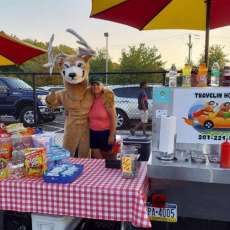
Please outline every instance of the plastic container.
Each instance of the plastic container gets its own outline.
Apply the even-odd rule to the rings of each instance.
[[[67,161],[67,160],[70,156],[70,152],[67,150],[57,145],[53,146],[51,146],[50,149],[49,153],[46,154],[47,158],[47,169],[50,170],[54,167],[56,166],[54,165],[60,164]]]
[[[132,178],[136,176],[137,168],[137,158],[138,160],[137,150],[136,146],[132,145],[124,145],[122,149],[121,157],[121,161],[122,177],[127,178]]]
[[[223,168],[230,168],[230,143],[227,141],[226,141],[222,143],[221,146],[221,153],[220,166]]]
[[[51,152],[50,151],[51,146],[54,145],[54,140],[55,134],[51,132],[44,132],[46,133],[36,134],[32,136],[34,147],[39,148],[39,147],[43,147],[45,148],[47,153]]]
[[[72,217],[60,216],[53,216],[37,214],[31,214],[32,220],[32,229],[35,230],[74,230],[76,226],[73,222],[79,222],[80,219]]]
[[[207,85],[207,76],[208,70],[205,63],[201,63],[203,64],[200,64],[198,71],[197,77],[196,82],[197,80],[197,85],[195,86],[200,87],[206,87]]]
[[[149,137],[141,136],[128,136],[128,137],[123,139],[123,146],[128,145],[134,145],[137,149],[137,154],[139,154],[139,158],[138,161],[148,161],[150,155],[151,149],[151,139]]]
[[[12,138],[13,150],[22,150],[28,148],[32,148],[33,146],[32,136],[30,135],[23,135],[19,134],[15,134],[10,138]]]
[[[182,70],[183,79],[182,80],[182,87],[191,87],[191,73],[192,69],[190,65],[189,64],[185,64],[184,68]]]
[[[212,66],[211,73],[211,81],[210,85],[213,87],[218,87],[220,84],[220,67],[218,63],[219,62],[214,62]]]
[[[18,161],[11,161],[13,162],[9,162],[8,165],[10,178],[14,179],[18,179],[24,177],[25,175],[25,173],[24,162]]]

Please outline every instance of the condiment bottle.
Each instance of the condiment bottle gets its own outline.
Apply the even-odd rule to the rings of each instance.
[[[223,168],[230,168],[230,144],[227,140],[221,144],[221,155],[220,166]]]
[[[206,87],[207,85],[207,76],[208,70],[205,63],[201,63],[203,64],[200,64],[198,71],[197,77],[196,81],[197,79],[197,87]]]
[[[184,68],[182,70],[183,79],[182,82],[182,87],[191,87],[191,73],[192,69],[190,65],[189,64],[185,64]]]
[[[219,62],[214,62],[212,66],[211,73],[211,86],[214,87],[218,87],[220,83],[220,67],[218,63]]]
[[[177,70],[175,64],[173,64],[170,69],[168,73],[169,83],[169,87],[177,87],[177,77],[178,75]]]
[[[193,87],[197,87],[198,82],[197,84],[197,82],[198,68],[194,66],[192,69],[191,74],[191,86]]]
[[[230,86],[230,66],[224,66],[223,78],[222,82],[222,86]]]

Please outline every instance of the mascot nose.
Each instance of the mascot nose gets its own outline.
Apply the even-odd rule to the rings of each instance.
[[[69,77],[71,77],[73,79],[76,75],[76,73],[69,73]]]

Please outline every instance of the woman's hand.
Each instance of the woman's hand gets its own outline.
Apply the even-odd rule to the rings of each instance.
[[[114,144],[115,140],[115,135],[109,135],[108,140],[108,144]]]

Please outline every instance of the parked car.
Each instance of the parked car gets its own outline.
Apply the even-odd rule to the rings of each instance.
[[[5,77],[0,77],[0,115],[4,115],[13,116],[21,122],[26,126],[30,126],[34,124],[34,109],[33,91],[32,87],[22,80],[17,78]],[[45,102],[45,98],[49,91],[39,89],[41,90],[36,90],[37,102],[38,120],[46,122],[51,121],[55,119],[55,113],[48,109]]]
[[[140,90],[139,85],[113,85],[108,87],[111,88],[115,94],[115,99],[117,115],[117,128],[121,129],[124,128],[128,127],[129,124],[131,119],[140,119],[140,117],[138,107],[138,100],[137,100],[139,93]],[[151,101],[152,99],[152,87],[155,87],[156,85],[149,85],[147,89],[146,89],[149,101],[149,117],[151,121],[152,113]]]
[[[64,85],[48,85],[44,86],[38,87],[38,89],[49,91],[49,92],[54,91],[58,91],[64,89]]]

